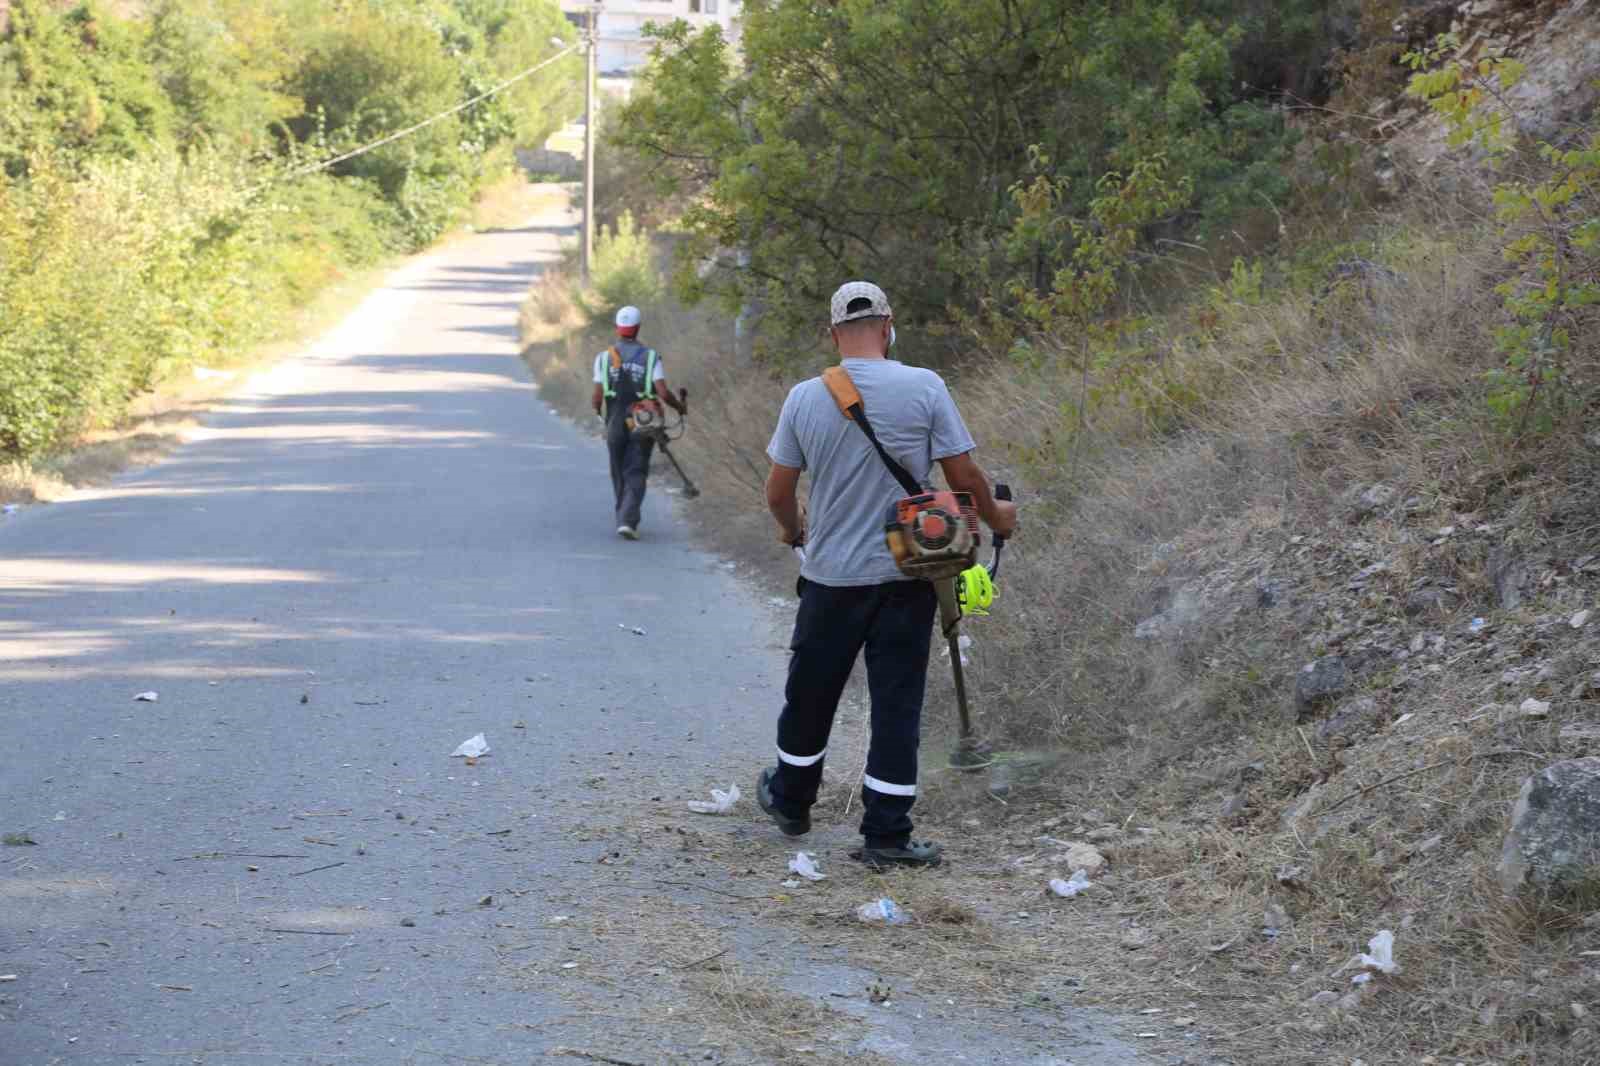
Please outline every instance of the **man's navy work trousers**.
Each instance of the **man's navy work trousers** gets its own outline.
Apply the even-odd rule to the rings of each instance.
[[[628,430],[624,415],[618,410],[607,421],[607,440],[615,499],[615,518],[618,525],[639,529],[642,507],[646,492],[654,441],[649,439],[639,440]]]
[[[787,681],[785,705],[778,723],[779,766],[771,787],[777,808],[790,817],[800,817],[815,803],[836,708],[858,655],[864,648],[871,704],[871,737],[862,794],[864,809],[861,831],[870,847],[894,847],[909,841],[912,827],[910,811],[915,801],[921,717],[936,601],[933,585],[923,581],[898,581],[865,587],[831,587],[803,581]]]

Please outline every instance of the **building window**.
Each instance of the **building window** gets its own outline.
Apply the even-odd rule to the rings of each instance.
[[[718,13],[718,0],[703,0],[705,14],[714,15]]]
[[[701,0],[689,0],[689,13],[700,13],[701,9]]]

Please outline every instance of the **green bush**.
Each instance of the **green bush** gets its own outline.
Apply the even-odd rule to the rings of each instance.
[[[636,226],[631,213],[624,211],[614,228],[601,227],[596,236],[594,259],[589,292],[582,294],[580,305],[591,318],[605,317],[622,305],[641,305],[657,303],[663,294],[663,284],[656,264],[650,233]]]
[[[349,272],[428,243],[459,217],[516,132],[537,135],[570,115],[572,57],[521,83],[508,94],[325,172],[308,166],[445,111],[554,51],[548,37],[573,35],[552,0],[355,0],[334,6],[315,0],[157,0],[140,19],[117,16],[99,4],[16,0],[0,42],[0,455],[29,458],[120,416],[135,395],[199,360],[223,361],[242,347],[278,335],[294,310]]]
[[[875,277],[893,293],[913,356],[953,355],[966,331],[949,327],[977,314],[995,331],[1016,318],[1016,281],[1044,292],[1072,255],[1072,241],[1019,260],[1011,235],[1020,210],[1009,190],[1040,176],[1059,192],[1053,210],[1086,221],[1102,179],[1162,159],[1174,185],[1191,189],[1192,197],[1146,230],[1214,234],[1239,212],[1284,201],[1290,191],[1281,166],[1297,137],[1268,95],[1275,84],[1298,90],[1316,79],[1334,43],[1325,5],[1305,0],[1136,0],[1120,4],[1072,0],[845,0],[825,5],[800,0],[750,0],[743,12],[743,63],[715,28],[696,33],[683,22],[661,30],[655,64],[625,110],[617,142],[638,152],[669,187],[692,194],[678,287],[687,298],[718,297],[728,309],[760,305],[770,348],[813,337],[817,309],[841,278]]]

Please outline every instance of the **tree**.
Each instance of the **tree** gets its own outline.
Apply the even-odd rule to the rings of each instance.
[[[825,5],[799,0],[753,0],[745,6],[742,68],[715,29],[696,33],[682,23],[660,30],[655,64],[623,117],[617,143],[660,163],[663,182],[703,193],[683,219],[689,233],[678,283],[686,296],[765,305],[769,339],[783,344],[813,328],[828,292],[843,278],[866,275],[886,284],[901,318],[925,328],[907,335],[925,339],[949,321],[951,309],[1001,311],[1012,304],[1010,280],[1019,275],[1041,293],[1047,291],[1072,247],[1016,263],[1011,233],[1019,209],[1010,192],[1019,180],[1042,177],[1063,191],[1058,210],[1085,220],[1100,178],[1161,156],[1175,183],[1194,189],[1191,209],[1168,224],[1213,225],[1244,203],[1287,194],[1277,165],[1293,140],[1264,92],[1240,87],[1237,56],[1249,55],[1305,25],[1282,17],[1322,7],[1304,0],[1278,5],[1274,19],[1220,0],[844,0]]]

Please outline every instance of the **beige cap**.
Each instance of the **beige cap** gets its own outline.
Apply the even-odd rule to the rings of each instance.
[[[873,317],[889,317],[893,314],[884,291],[876,285],[865,281],[852,281],[841,286],[833,295],[831,301],[831,321],[835,326],[857,319]],[[851,311],[851,305],[863,300],[867,301],[866,305],[859,305]]]

